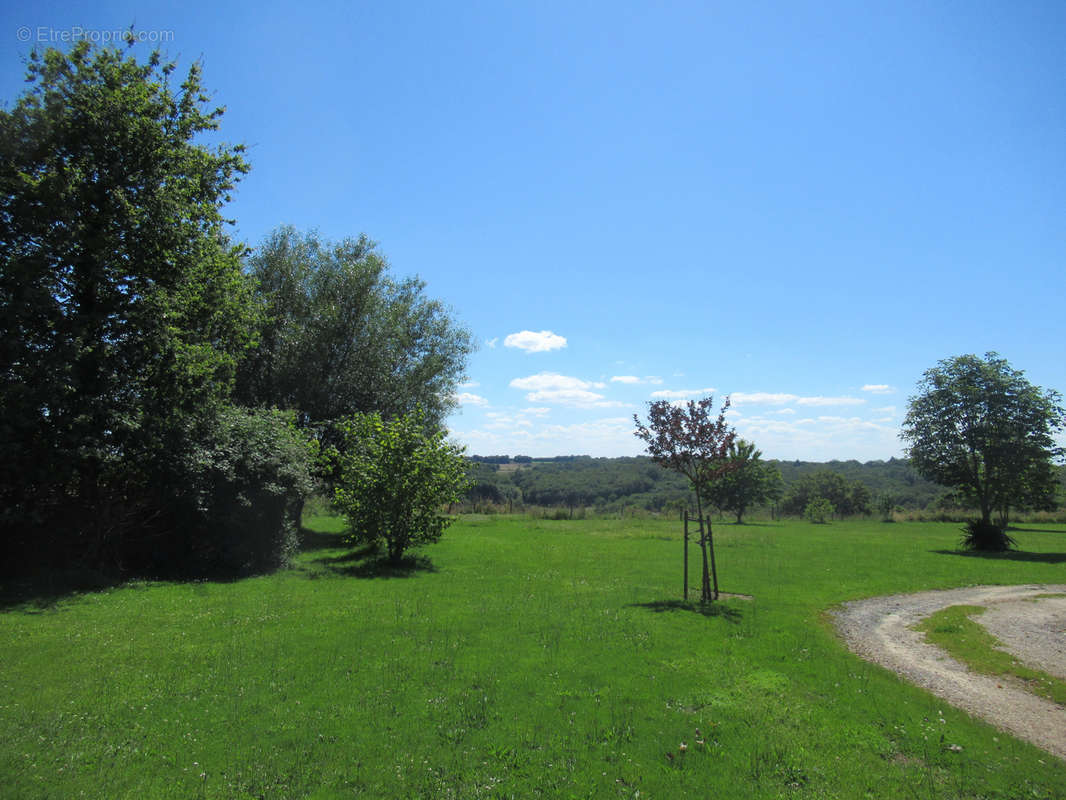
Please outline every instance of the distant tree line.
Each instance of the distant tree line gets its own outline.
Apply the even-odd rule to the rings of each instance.
[[[609,513],[629,508],[655,512],[672,512],[686,506],[696,508],[687,482],[675,473],[660,469],[647,457],[596,458],[588,456],[567,456],[565,460],[534,459],[513,470],[499,470],[499,462],[481,463],[473,455],[469,474],[473,483],[466,497],[468,506],[522,507],[526,505],[559,508],[569,514],[572,509],[587,508]],[[755,462],[770,475],[761,497],[740,512],[746,514],[803,516],[806,505],[813,497],[824,496],[833,506],[833,516],[869,515],[897,511],[950,511],[970,508],[956,490],[924,479],[902,458],[865,462],[849,461],[812,462],[768,460]],[[731,477],[718,481],[710,502],[716,511],[736,517],[735,503],[727,508]],[[1060,498],[1066,498],[1066,470],[1060,467],[1055,473]]]

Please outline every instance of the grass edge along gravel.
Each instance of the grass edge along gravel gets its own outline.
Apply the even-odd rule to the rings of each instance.
[[[1003,643],[972,618],[988,611],[984,606],[957,605],[938,610],[912,628],[925,634],[927,642],[941,648],[952,657],[977,672],[994,677],[1016,681],[1033,694],[1066,706],[1066,682],[1041,670],[1028,667],[1004,648]]]

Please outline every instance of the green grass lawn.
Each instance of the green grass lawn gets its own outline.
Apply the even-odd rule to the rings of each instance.
[[[338,521],[317,517],[296,569],[230,583],[141,583],[41,604],[12,604],[0,614],[0,798],[274,798],[391,797],[524,798],[1066,798],[1066,763],[979,722],[848,653],[835,638],[824,612],[838,602],[866,596],[969,585],[1065,581],[1066,528],[1014,531],[1022,553],[986,558],[954,553],[960,525],[859,522],[716,525],[722,591],[752,595],[720,602],[708,614],[679,603],[681,546],[677,521],[545,521],[520,518],[464,518],[406,569],[382,570],[337,545]]]

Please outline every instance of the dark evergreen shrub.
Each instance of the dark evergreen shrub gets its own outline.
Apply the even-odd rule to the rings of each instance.
[[[966,523],[960,544],[966,549],[975,551],[994,552],[1003,552],[1016,545],[1016,541],[1006,533],[1002,527],[993,523],[974,520]]]

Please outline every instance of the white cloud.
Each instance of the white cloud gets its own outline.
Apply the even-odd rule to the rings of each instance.
[[[785,408],[775,411],[774,413],[782,415],[793,415],[797,413],[794,409],[790,408]]]
[[[639,377],[630,375],[621,375],[619,376],[611,376],[610,381],[615,383],[630,384],[638,384],[643,383]]]
[[[592,383],[575,377],[549,372],[543,372],[522,378],[515,378],[508,384],[514,388],[530,391],[562,389],[589,389],[594,387]]]
[[[540,417],[548,414],[552,410],[547,407],[530,407],[522,409],[521,413],[525,414],[529,414]]]
[[[715,393],[716,389],[712,387],[690,390],[659,390],[651,393],[651,397],[657,399],[686,399],[698,395],[711,395]]]
[[[499,341],[497,336],[491,339],[487,340],[486,344],[490,349],[494,349]]]
[[[567,347],[567,341],[565,337],[558,335],[551,331],[544,330],[539,332],[525,330],[510,334],[504,339],[504,346],[520,349],[526,352],[546,352]]]
[[[461,392],[455,395],[456,400],[462,405],[469,405],[483,407],[487,407],[489,404],[485,398],[476,394],[467,392]]]
[[[855,416],[850,417],[829,415],[796,419],[781,416],[778,410],[767,416],[752,416],[738,420],[736,426],[741,437],[755,442],[767,457],[774,458],[822,461],[837,458],[854,458],[861,460],[884,458],[899,454],[898,428],[892,424],[890,419],[865,419]]]
[[[888,406],[873,408],[871,412],[877,413],[881,413],[891,415],[895,415],[896,411],[896,407],[892,405]]]
[[[532,403],[554,403],[582,408],[607,407],[621,407],[623,403],[607,400],[604,395],[590,390],[604,387],[603,382],[589,382],[575,377],[562,375],[557,373],[542,372],[528,377],[512,379],[509,386],[527,391],[526,399]]]
[[[732,405],[746,404],[778,405],[793,404],[805,406],[860,405],[866,402],[864,399],[845,396],[832,397],[818,396],[800,396],[788,393],[747,392],[736,392],[729,395]]]
[[[803,406],[822,406],[845,405],[860,405],[866,403],[865,399],[845,396],[835,397],[829,397],[815,396],[813,397],[800,397],[795,400],[796,404]]]
[[[743,392],[735,392],[730,395],[731,403],[735,405],[745,403],[779,405],[795,402],[798,398],[795,394],[757,392],[749,393]]]
[[[620,407],[624,404],[617,401],[607,400],[603,395],[583,389],[549,389],[531,392],[527,396],[527,400],[531,402],[545,402],[582,408],[595,408]]]
[[[862,391],[877,394],[890,394],[896,391],[894,388],[886,384],[867,384],[862,387]]]

